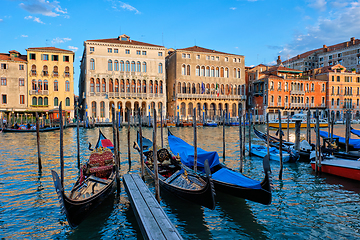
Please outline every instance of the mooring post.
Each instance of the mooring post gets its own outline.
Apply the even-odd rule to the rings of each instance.
[[[63,125],[62,108],[62,100],[59,105],[59,110],[60,128],[60,159],[61,177],[61,184],[63,188],[64,186],[64,165],[63,148]]]
[[[160,118],[161,132],[161,148],[163,148],[163,120],[162,109],[161,107],[160,114]]]
[[[298,119],[296,120],[295,121],[295,150],[299,152],[300,150],[300,132],[301,124],[302,120]]]
[[[194,108],[193,111],[193,120],[194,136],[194,171],[197,172],[197,130],[196,113],[196,108]]]
[[[120,135],[119,137],[120,133],[119,131],[120,123],[120,110],[118,115],[117,112],[116,115],[116,135],[117,139],[116,140],[118,156],[117,158],[118,160],[118,168],[121,169],[121,162],[120,158],[121,160],[120,144]],[[116,112],[116,110],[114,111]]]
[[[269,130],[269,114],[267,111],[266,115],[266,119],[267,131],[267,154],[269,157],[270,158],[269,142],[270,138],[269,140],[269,133],[270,135]]]
[[[252,126],[251,115],[251,111],[250,109],[248,110],[249,124],[248,132],[249,138],[248,136],[249,146],[249,154],[251,151],[251,139],[252,141],[251,134]]]
[[[141,170],[141,177],[144,181],[144,166],[143,151],[143,147],[142,130],[142,123],[141,112],[139,108],[139,134],[140,140],[139,138],[140,144],[140,154]]]
[[[225,116],[226,113],[224,109],[223,114],[223,160],[225,160],[225,117],[226,115]]]
[[[331,131],[330,140],[331,144],[333,140],[333,128],[335,120],[335,115],[333,111],[331,113]]]
[[[242,146],[243,148],[242,137],[242,107],[241,105],[238,112],[239,120],[239,140],[240,156],[240,172],[243,172],[243,151]]]
[[[38,159],[38,167],[39,173],[42,169],[41,157],[40,146],[40,142],[39,125],[39,121],[38,112],[36,112],[36,129],[37,143]]]
[[[128,109],[128,122],[127,135],[128,151],[128,161],[129,167],[128,172],[130,172],[131,168],[131,155],[130,140],[130,118],[131,120],[130,113],[130,109]]]
[[[318,173],[321,167],[320,161],[321,155],[320,136],[319,131],[319,111],[320,110],[316,109],[316,153],[315,172]]]
[[[346,149],[346,153],[349,153],[349,136],[350,120],[350,113],[348,109],[345,113],[346,128],[344,129],[346,129],[345,134],[345,139]]]
[[[290,141],[289,136],[289,129],[290,119],[289,110],[287,113],[287,141],[289,142]]]
[[[113,139],[114,150],[115,160],[116,175],[117,187],[117,193],[120,193],[120,182],[119,167],[118,150],[117,139],[117,135],[118,133],[116,127],[117,123],[116,122],[116,113],[114,105],[111,106],[112,114],[112,121]]]
[[[79,115],[79,104],[77,101],[76,106],[76,120],[77,126],[76,124],[77,128],[77,157],[78,169],[80,169],[80,147],[79,130],[79,120],[80,122]]]
[[[243,137],[242,135],[243,139],[242,144],[244,145],[242,146],[243,152],[243,156],[245,156],[245,152],[246,148],[245,146],[246,142],[246,109],[243,115],[243,124],[242,129],[243,127],[242,131],[243,129]],[[249,154],[250,156],[250,153]]]
[[[158,170],[157,155],[156,136],[157,135],[156,132],[156,110],[154,107],[153,112],[153,120],[154,118],[153,125],[153,151],[154,171],[155,179],[154,177],[155,183],[155,196],[158,202],[160,202],[160,196],[159,181]]]
[[[311,115],[310,108],[307,112],[307,122],[306,135],[306,139],[309,144],[311,144],[311,127],[310,123],[311,125],[310,113]]]
[[[330,115],[330,111],[328,108],[327,113],[328,127],[328,138],[330,138],[331,132],[331,126]]]
[[[281,116],[281,112],[282,111],[278,110],[279,127],[279,149],[280,161],[280,165],[279,178],[281,181],[282,177],[283,167],[282,148],[282,127]]]

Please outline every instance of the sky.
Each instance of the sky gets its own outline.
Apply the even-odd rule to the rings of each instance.
[[[7,53],[11,50],[16,50],[25,55],[28,47],[55,47],[75,51],[74,72],[74,84],[75,94],[78,95],[78,81],[84,40],[115,38],[122,34],[128,35],[131,39],[176,49],[198,46],[223,52],[245,56],[245,66],[253,66],[260,64],[274,65],[278,56],[285,60],[303,52],[347,41],[352,37],[360,38],[360,1],[348,0],[211,0],[153,1],[81,0],[60,0],[56,1],[36,0],[0,0],[0,53]]]

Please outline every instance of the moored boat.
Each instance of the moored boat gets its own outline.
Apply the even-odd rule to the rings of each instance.
[[[217,127],[218,125],[215,121],[211,120],[206,120],[203,124],[203,126]]]
[[[267,154],[267,147],[265,146],[252,144],[251,147],[251,154],[252,154],[259,157],[265,157]],[[270,156],[270,160],[276,161],[280,162],[280,154],[279,150],[275,147],[270,147],[269,150]],[[291,158],[290,154],[285,151],[282,154],[282,161],[285,162],[296,162],[296,159]],[[247,151],[249,151],[249,145],[246,146]]]
[[[36,132],[36,128],[28,128],[30,129],[24,128],[19,128],[13,129],[15,128],[4,128],[3,127],[2,132],[21,133],[19,132]],[[59,125],[58,127],[53,127],[39,128],[39,132],[46,132],[58,130],[60,129]]]
[[[300,114],[295,114],[289,118],[289,128],[295,128],[295,123],[297,120],[301,120],[301,124],[300,127],[302,128],[306,128],[307,126],[307,116],[308,115],[299,113]],[[274,119],[276,120],[269,121],[269,127],[275,128],[279,128],[279,119]],[[319,127],[321,128],[328,127],[328,123],[327,120],[323,119],[319,119]],[[288,124],[288,122],[287,118],[282,118],[281,121],[283,130],[284,129],[286,129]],[[315,118],[311,118],[310,121],[310,127],[313,128],[316,126],[316,120]]]

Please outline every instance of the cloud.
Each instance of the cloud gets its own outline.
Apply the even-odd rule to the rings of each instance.
[[[62,8],[56,0],[52,2],[44,0],[27,0],[29,1],[25,1],[25,3],[20,3],[19,6],[30,13],[35,14],[40,14],[45,16],[56,17],[60,15],[61,14],[67,14],[67,9],[62,9]]]
[[[74,51],[75,53],[78,49],[78,47],[72,46],[68,46],[69,49]]]
[[[130,11],[134,11],[136,15],[137,14],[141,14],[141,12],[139,11],[134,7],[126,3],[120,1],[114,0],[107,0],[110,1],[112,4],[112,8],[119,11],[120,10],[122,9]]]
[[[316,9],[320,11],[324,11],[326,10],[326,6],[327,4],[326,0],[308,0],[309,3],[308,6]]]
[[[68,41],[71,41],[71,38],[60,38],[58,37],[56,38],[51,41],[52,45],[55,45],[60,43],[64,43]]]
[[[234,7],[229,8],[232,10],[236,10],[238,8]]]
[[[3,22],[3,19],[0,19],[0,22]]]
[[[281,50],[284,48],[280,46],[266,45],[267,48],[274,50]]]
[[[21,35],[21,37],[25,37],[24,38],[29,36],[27,35]]]
[[[316,20],[315,24],[307,27],[304,33],[298,32],[294,34],[293,39],[289,44],[285,45],[283,49],[278,54],[286,58],[295,56],[298,54],[317,49],[322,47],[324,44],[328,46],[347,41],[349,41],[351,37],[355,37],[360,35],[360,2],[353,2],[340,9],[333,9],[324,17],[320,17]]]
[[[39,19],[41,18],[30,16],[25,17],[23,18],[27,20],[32,20],[39,23],[44,24],[46,24]]]

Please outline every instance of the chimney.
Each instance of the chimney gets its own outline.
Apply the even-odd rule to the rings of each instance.
[[[355,45],[355,37],[353,37],[349,40],[351,40],[352,45]]]
[[[297,59],[300,59],[300,55],[297,55]]]
[[[281,65],[282,62],[280,56],[278,56],[277,61],[277,65]]]
[[[255,80],[258,80],[259,76],[259,73],[257,69],[256,72]]]
[[[10,54],[11,61],[14,61],[14,57],[15,59],[14,55],[15,54]]]

